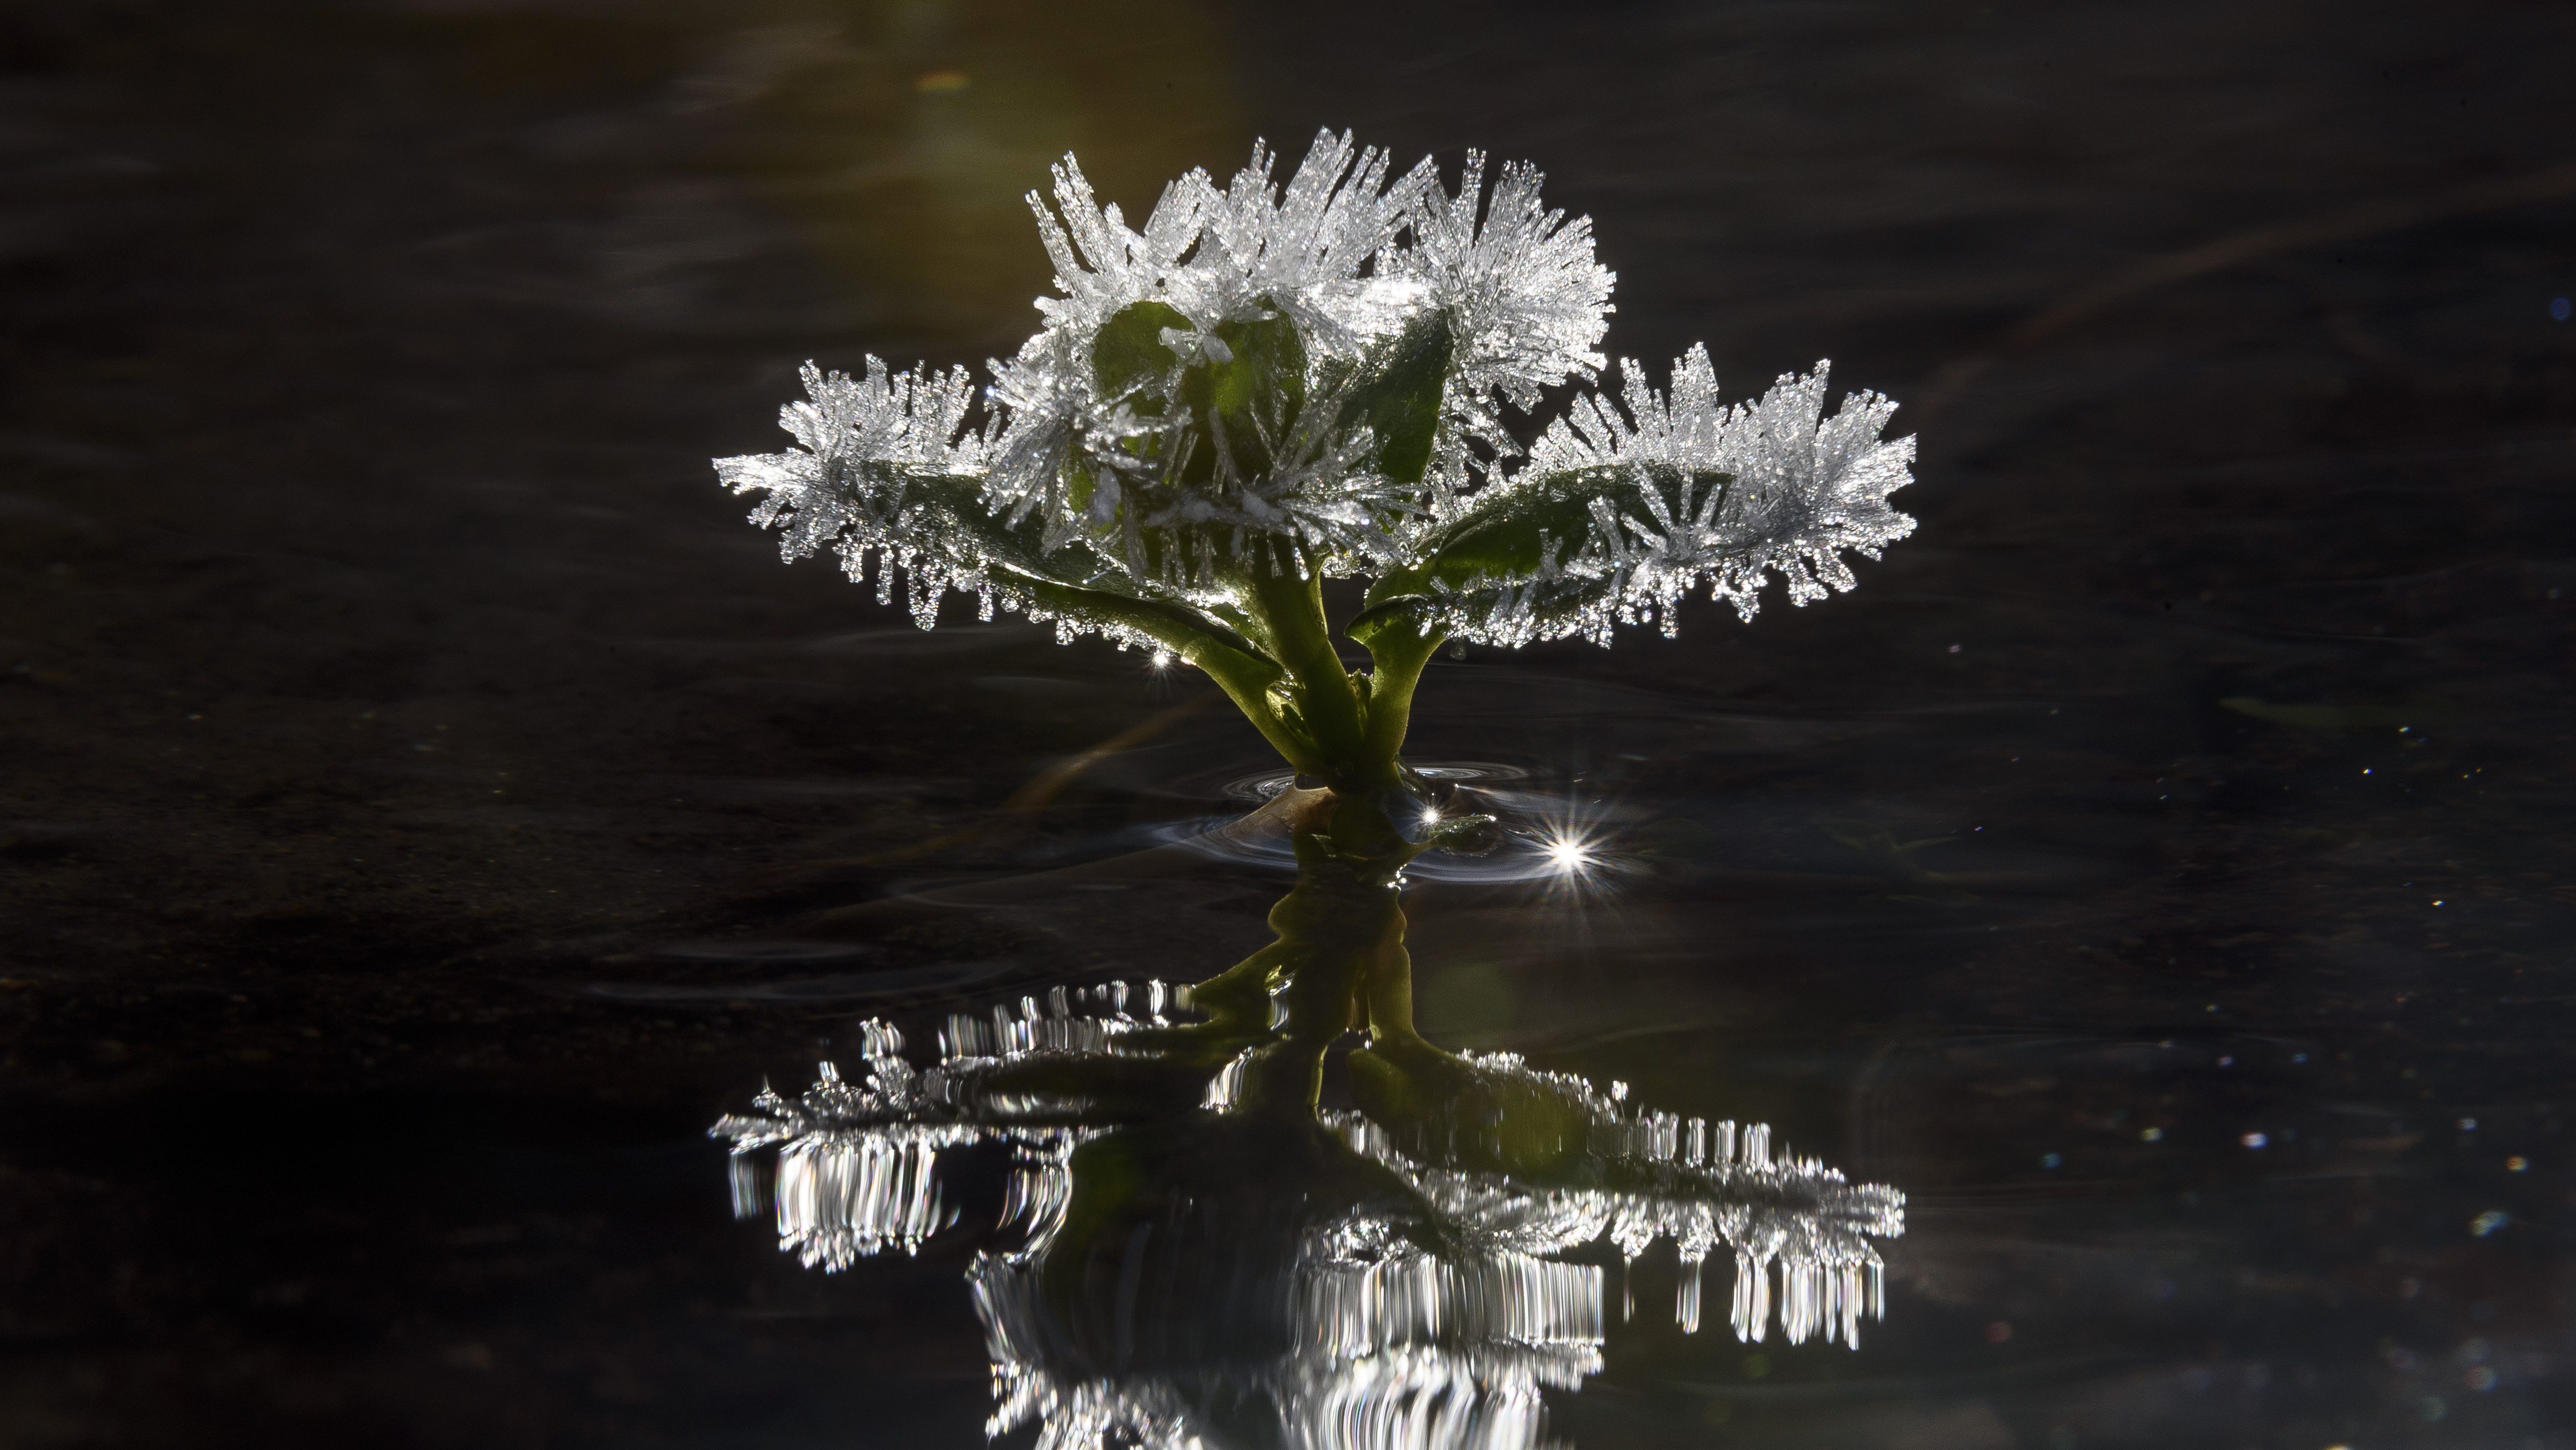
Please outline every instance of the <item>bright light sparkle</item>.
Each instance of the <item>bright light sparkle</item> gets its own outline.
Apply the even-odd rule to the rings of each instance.
[[[1175,657],[1169,650],[1156,650],[1150,659],[1150,667],[1158,672],[1170,670],[1175,661]]]
[[[1580,874],[1593,863],[1594,855],[1582,839],[1568,837],[1549,842],[1544,848],[1544,853],[1556,870],[1563,874]]]

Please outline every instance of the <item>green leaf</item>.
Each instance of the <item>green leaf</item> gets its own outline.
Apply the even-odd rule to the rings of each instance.
[[[1345,430],[1362,424],[1370,428],[1377,442],[1377,470],[1394,482],[1414,484],[1423,478],[1435,442],[1446,381],[1454,351],[1454,338],[1445,317],[1436,314],[1415,318],[1403,331],[1379,344],[1341,383],[1337,422]]]
[[[1612,514],[1651,519],[1650,490],[1667,513],[1680,516],[1686,483],[1695,499],[1730,481],[1730,475],[1703,471],[1689,473],[1664,465],[1611,464],[1542,475],[1525,475],[1475,497],[1461,513],[1426,541],[1416,564],[1388,572],[1372,588],[1352,631],[1384,630],[1398,620],[1423,618],[1449,596],[1492,595],[1526,586],[1577,559],[1601,532],[1595,504],[1605,505]],[[1610,591],[1615,580],[1555,574],[1530,602],[1542,617],[1571,615]]]
[[[1140,417],[1176,417],[1179,427],[1164,438],[1130,445],[1141,458],[1168,457],[1155,486],[1204,489],[1217,476],[1219,438],[1237,475],[1256,478],[1271,470],[1305,404],[1307,352],[1296,325],[1282,313],[1221,323],[1190,357],[1165,340],[1168,333],[1192,333],[1190,319],[1164,303],[1143,300],[1123,309],[1102,327],[1094,342],[1092,367],[1104,396],[1124,396]],[[1071,499],[1077,508],[1088,507],[1092,481],[1078,463],[1071,466]],[[1168,541],[1150,540],[1157,551]]]
[[[1100,395],[1111,398],[1125,396],[1131,409],[1141,416],[1160,417],[1168,410],[1167,386],[1170,373],[1178,365],[1178,355],[1161,338],[1167,330],[1189,331],[1189,319],[1169,305],[1148,300],[1128,305],[1102,326],[1093,343],[1092,367]],[[1095,485],[1094,478],[1078,452],[1065,463],[1068,505],[1078,514],[1091,508]],[[1135,447],[1140,454],[1151,457],[1156,445],[1149,441]]]
[[[1438,602],[1435,596],[1422,593],[1404,593],[1371,603],[1349,621],[1344,631],[1356,641],[1366,644],[1383,629],[1390,627],[1400,620],[1415,618]]]
[[[978,478],[888,470],[877,474],[879,507],[904,520],[904,534],[962,564],[971,558],[985,561],[985,573],[997,586],[1035,597],[1046,609],[1096,627],[1113,626],[1141,633],[1193,658],[1209,649],[1244,656],[1253,664],[1275,667],[1258,647],[1228,624],[1186,604],[1140,596],[1118,574],[1103,567],[1092,551],[1075,545],[1046,550],[1043,521],[1034,515],[1013,526],[987,507]]]
[[[1214,442],[1220,430],[1238,472],[1255,478],[1268,471],[1305,403],[1306,349],[1296,327],[1284,314],[1274,313],[1267,318],[1221,323],[1213,334],[1228,356],[1220,362],[1210,349],[1181,374],[1181,395],[1206,443],[1194,451],[1186,467],[1184,483],[1202,485],[1215,474]]]
[[[1030,582],[1028,589],[1050,612],[1071,616],[1094,625],[1112,625],[1142,633],[1214,672],[1210,662],[1202,658],[1200,646],[1215,646],[1242,656],[1276,675],[1279,667],[1252,641],[1205,613],[1179,603],[1136,596],[1106,588],[1074,586],[1043,580]]]
[[[1017,575],[1077,585],[1091,585],[1102,573],[1095,556],[1079,547],[1046,548],[1044,520],[1035,510],[1014,526],[988,508],[980,478],[910,473],[886,480],[895,502],[892,512],[906,520],[905,534],[942,546],[955,557],[979,555]]]
[[[1142,300],[1121,310],[1102,326],[1095,339],[1092,360],[1094,375],[1103,396],[1114,397],[1142,384],[1150,384],[1166,376],[1177,364],[1177,354],[1160,339],[1164,330],[1190,331],[1190,321],[1170,305]],[[1161,389],[1147,385],[1134,404],[1138,413],[1159,414],[1164,409]]]

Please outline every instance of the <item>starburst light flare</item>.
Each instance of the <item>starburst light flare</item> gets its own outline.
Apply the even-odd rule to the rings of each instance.
[[[1574,838],[1563,838],[1550,841],[1543,846],[1543,853],[1561,874],[1581,875],[1590,867],[1594,859],[1590,848],[1584,841]]]

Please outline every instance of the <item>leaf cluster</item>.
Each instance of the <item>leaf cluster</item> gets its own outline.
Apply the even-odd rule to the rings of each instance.
[[[1784,378],[1758,403],[1722,405],[1703,350],[1677,361],[1668,393],[1641,383],[1634,363],[1552,425],[1525,459],[1499,424],[1498,404],[1529,404],[1548,382],[1595,380],[1612,277],[1592,260],[1589,223],[1543,207],[1535,169],[1507,166],[1489,197],[1475,155],[1454,197],[1426,164],[1390,183],[1384,157],[1326,133],[1284,189],[1272,184],[1266,149],[1223,190],[1199,172],[1174,184],[1140,233],[1093,199],[1071,158],[1058,170],[1054,213],[1033,197],[1065,297],[1041,303],[1050,323],[1009,363],[995,363],[980,425],[965,372],[805,373],[809,398],[781,415],[799,448],[716,461],[734,490],[766,494],[753,520],[780,529],[788,557],[830,548],[886,598],[899,570],[925,628],[948,589],[1057,623],[1064,639],[1090,632],[1164,652],[1208,672],[1297,767],[1342,782],[1390,779],[1422,663],[1449,637],[1513,646],[1571,636],[1607,643],[1617,623],[1659,621],[1669,632],[1680,597],[1703,586],[1749,615],[1766,572],[1780,575],[1797,603],[1852,582],[1842,552],[1869,554],[1912,528],[1885,500],[1906,479],[1912,440],[1878,441],[1891,404],[1865,393],[1823,418],[1824,371]],[[1342,630],[1373,657],[1367,672],[1345,670],[1322,606],[1322,577],[1368,578],[1364,607]]]

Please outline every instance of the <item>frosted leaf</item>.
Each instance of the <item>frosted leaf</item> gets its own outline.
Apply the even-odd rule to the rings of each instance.
[[[810,399],[783,406],[779,421],[800,447],[781,454],[737,456],[714,461],[720,480],[738,494],[763,491],[768,495],[749,517],[761,527],[782,526],[782,555],[791,561],[831,544],[858,520],[883,514],[894,502],[906,473],[971,474],[982,470],[982,440],[962,436],[973,384],[963,368],[936,376],[919,367],[892,375],[880,359],[869,356],[864,379],[820,372],[810,360],[799,372]]]
[[[1076,450],[1113,446],[1121,436],[1122,400],[1100,398],[1093,379],[1089,353],[1099,328],[1120,311],[1140,301],[1163,300],[1180,260],[1198,240],[1202,208],[1214,194],[1203,171],[1194,171],[1167,186],[1141,233],[1128,229],[1117,206],[1100,204],[1072,154],[1052,168],[1054,211],[1034,190],[1027,195],[1063,297],[1036,300],[1048,323],[1009,364],[993,360],[994,446],[984,489],[988,505],[1015,524],[1038,512],[1051,548],[1073,537],[1075,518],[1067,496],[1066,462]]]
[[[1121,562],[1132,577],[1156,579],[1182,591],[1215,587],[1214,566],[1239,556],[1241,538],[1266,536],[1289,539],[1335,574],[1396,557],[1397,545],[1380,520],[1413,509],[1413,493],[1371,473],[1364,466],[1371,441],[1365,432],[1337,433],[1311,423],[1295,430],[1281,460],[1258,475],[1230,474],[1216,489],[1174,490],[1134,511],[1137,527],[1185,540],[1207,540],[1203,549],[1178,551],[1158,568],[1129,537]]]
[[[1278,540],[1340,572],[1394,555],[1386,521],[1415,509],[1411,490],[1393,488],[1366,467],[1369,439],[1269,387],[1234,422],[1261,435],[1257,467],[1242,467],[1222,421],[1187,403],[1191,374],[1235,361],[1225,336],[1284,317],[1297,334],[1295,381],[1301,397],[1317,354],[1351,354],[1404,313],[1359,274],[1407,223],[1429,164],[1390,188],[1386,154],[1324,132],[1282,189],[1265,144],[1222,191],[1197,171],[1170,186],[1142,234],[1125,228],[1115,207],[1099,206],[1072,157],[1057,168],[1054,212],[1033,200],[1064,297],[1040,301],[1050,325],[1008,363],[993,363],[996,424],[983,488],[988,506],[1014,524],[1035,516],[1051,549],[1081,541],[1138,590],[1186,601],[1222,592],[1219,580],[1263,540]],[[1163,367],[1103,382],[1102,333],[1146,303]],[[1148,339],[1124,339],[1130,353]]]
[[[1435,183],[1424,188],[1413,222],[1411,245],[1389,257],[1389,272],[1418,291],[1419,305],[1443,312],[1456,332],[1457,351],[1448,403],[1455,423],[1444,431],[1438,469],[1451,489],[1463,484],[1470,439],[1506,456],[1516,451],[1493,408],[1497,401],[1525,409],[1538,403],[1542,389],[1572,379],[1593,380],[1605,362],[1597,347],[1605,333],[1615,275],[1595,260],[1590,217],[1572,218],[1540,201],[1543,173],[1527,163],[1505,163],[1489,198],[1484,192],[1484,153],[1469,151],[1459,191],[1452,196]]]
[[[896,374],[872,356],[861,379],[808,364],[800,372],[810,398],[781,409],[781,424],[800,446],[781,453],[716,459],[718,478],[738,494],[764,494],[750,520],[780,530],[782,556],[790,560],[830,549],[854,581],[876,578],[880,602],[889,602],[895,575],[904,575],[908,605],[917,625],[930,628],[943,594],[952,588],[978,597],[980,616],[989,619],[995,607],[1027,611],[1033,620],[1055,617],[1036,603],[1031,589],[1042,581],[1098,586],[1096,562],[1047,539],[1039,526],[994,515],[981,501],[982,478],[996,449],[993,438],[966,430],[973,387],[963,368],[939,376],[919,367]],[[1151,644],[1147,638],[1110,620],[1058,618],[1059,630],[1102,634],[1123,644]]]
[[[1510,482],[1477,498],[1465,517],[1504,517],[1517,506],[1567,519],[1566,503],[1581,502],[1583,515],[1543,542],[1536,568],[1510,578],[1432,580],[1433,613],[1464,639],[1516,646],[1547,639],[1583,637],[1605,645],[1618,624],[1658,622],[1671,634],[1682,597],[1703,585],[1750,620],[1766,574],[1779,574],[1793,603],[1802,605],[1856,585],[1842,552],[1872,557],[1913,530],[1914,520],[1889,506],[1888,495],[1909,482],[1914,440],[1879,438],[1896,405],[1874,392],[1851,394],[1831,419],[1821,415],[1829,365],[1781,377],[1757,403],[1722,405],[1705,349],[1697,346],[1676,363],[1669,394],[1643,384],[1586,397],[1545,433]],[[1636,380],[1643,370],[1625,361],[1616,382]]]

